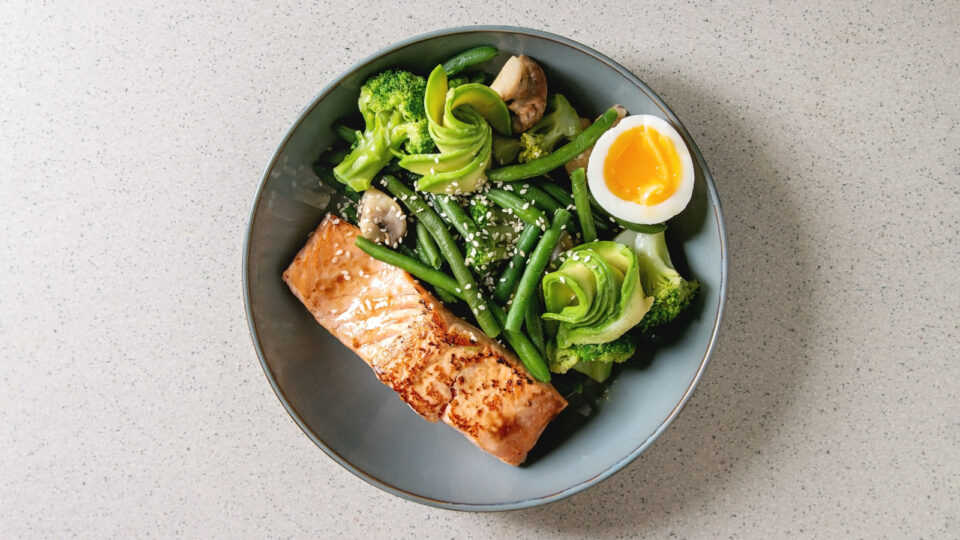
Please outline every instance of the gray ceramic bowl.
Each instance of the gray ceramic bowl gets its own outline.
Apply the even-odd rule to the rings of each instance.
[[[532,507],[567,497],[602,481],[636,458],[672,422],[692,393],[712,353],[723,308],[727,278],[727,263],[723,219],[713,181],[698,148],[675,115],[651,89],[620,65],[592,49],[553,34],[513,27],[470,27],[429,33],[392,45],[357,64],[325,87],[292,124],[263,174],[251,212],[244,253],[244,298],[254,344],[269,382],[296,423],[328,455],[359,477],[389,492],[425,504],[460,510],[502,510]],[[374,376],[367,366],[316,323],[283,283],[280,275],[321,219],[330,201],[330,192],[320,187],[309,166],[334,139],[330,124],[355,110],[359,87],[367,77],[389,66],[401,66],[425,73],[451,55],[480,44],[493,44],[503,53],[486,67],[493,73],[511,53],[527,53],[544,67],[551,89],[563,92],[583,115],[595,115],[618,102],[634,114],[656,114],[674,123],[695,154],[696,186],[690,206],[670,223],[669,238],[675,255],[703,285],[703,293],[688,315],[652,354],[620,373],[597,414],[577,429],[550,435],[563,441],[535,449],[527,465],[513,468],[483,453],[453,429],[422,420]]]

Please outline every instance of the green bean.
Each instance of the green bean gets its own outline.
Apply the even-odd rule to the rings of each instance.
[[[437,247],[429,232],[423,224],[418,221],[415,226],[417,252],[422,255],[423,260],[434,268],[439,269],[442,265],[442,259]]]
[[[539,185],[542,189],[561,203],[565,207],[574,206],[574,198],[567,190],[555,183],[549,180],[546,180]]]
[[[596,200],[592,194],[590,194],[589,200],[594,213],[599,216],[605,218],[610,218],[612,217]]]
[[[528,372],[537,380],[543,382],[550,382],[551,376],[547,365],[543,358],[535,346],[526,335],[521,332],[506,331],[505,329],[504,334],[508,342]],[[492,303],[490,305],[493,312],[498,321],[502,326],[505,322],[507,316],[499,305]]]
[[[531,341],[542,355],[546,356],[546,346],[544,337],[543,322],[541,315],[542,310],[540,306],[539,295],[535,294],[528,306],[525,316],[525,327]]]
[[[490,60],[496,56],[499,52],[497,48],[489,45],[485,45],[466,50],[449,59],[441,65],[448,76],[452,76],[468,68]]]
[[[419,258],[417,252],[413,249],[405,245],[401,244],[397,248],[398,251],[404,255],[411,258],[417,259]]]
[[[347,155],[349,151],[342,149],[325,153],[322,157],[322,159],[327,165],[335,166],[342,162]]]
[[[355,241],[355,245],[370,256],[381,261],[406,271],[415,277],[431,285],[439,290],[446,290],[454,296],[458,296],[454,291],[459,287],[456,280],[442,271],[436,270],[414,258],[371,241],[359,235]]]
[[[357,208],[352,205],[345,205],[341,211],[344,218],[349,222],[355,225],[358,224],[358,217]]]
[[[594,242],[597,238],[593,215],[591,211],[589,193],[587,187],[584,168],[580,167],[571,173],[571,181],[576,210],[584,242]]]
[[[489,80],[488,75],[484,72],[480,71],[470,75],[470,82],[480,84],[487,84]]]
[[[358,203],[362,195],[345,184],[337,181],[330,169],[317,165],[313,165],[313,171],[322,183],[349,199]]]
[[[562,187],[548,180],[538,184],[541,188],[561,203],[564,207],[568,208],[572,206],[576,206],[573,196]],[[595,228],[607,232],[610,228],[609,224],[605,222],[594,211],[594,222]],[[595,204],[591,199],[591,205]]]
[[[459,249],[443,222],[433,209],[419,196],[395,177],[388,175],[382,179],[388,191],[400,200],[426,227],[435,240],[442,255],[448,262],[462,290],[471,292],[464,294],[465,299],[481,328],[489,337],[493,338],[500,334],[500,327],[489,311],[481,295],[475,278],[465,263],[463,254]]]
[[[564,209],[559,209],[555,213],[550,227],[541,238],[529,259],[519,283],[512,303],[509,310],[505,328],[515,332],[519,331],[527,310],[527,306],[538,287],[541,276],[559,239],[571,216],[569,212]]]
[[[541,229],[535,225],[527,225],[519,237],[516,244],[516,251],[498,281],[494,291],[494,299],[501,303],[505,303],[513,292],[520,278],[528,256],[535,247],[540,237]]]
[[[487,197],[496,204],[504,209],[512,212],[525,223],[538,226],[542,229],[547,226],[547,220],[545,214],[530,203],[523,200],[522,198],[511,192],[503,189],[493,188],[487,192]]]
[[[626,229],[637,232],[649,234],[659,233],[667,228],[666,223],[652,224],[638,224],[625,221],[618,218],[614,218],[617,224]]]
[[[518,193],[520,197],[529,202],[538,208],[551,215],[559,208],[565,207],[559,201],[537,186],[532,184],[526,184],[519,188]]]
[[[563,165],[593,145],[603,133],[609,129],[617,118],[617,112],[615,108],[610,108],[591,125],[565,145],[542,157],[526,163],[504,167],[487,171],[487,176],[491,181],[510,182],[531,178],[542,175]]]
[[[470,242],[481,234],[476,224],[470,216],[465,212],[456,199],[449,195],[439,194],[430,194],[429,196],[441,213],[441,218],[452,225],[460,234],[463,238],[464,242]]]
[[[346,142],[350,144],[354,144],[357,139],[357,131],[341,124],[335,124],[333,127],[335,133],[342,139]]]

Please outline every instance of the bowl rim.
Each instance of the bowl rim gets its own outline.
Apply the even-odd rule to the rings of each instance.
[[[250,336],[264,372],[275,394],[293,420],[308,437],[332,459],[359,478],[389,493],[411,501],[439,508],[462,511],[504,511],[530,508],[558,501],[583,491],[605,480],[633,461],[651,445],[675,419],[688,401],[703,375],[716,347],[718,333],[725,307],[728,283],[728,267],[727,234],[720,201],[712,176],[698,147],[678,117],[655,92],[622,65],[592,48],[560,35],[530,28],[501,25],[478,25],[446,28],[421,34],[399,41],[381,49],[352,65],[326,84],[300,112],[285,132],[263,172],[253,200],[244,237],[242,269],[243,299]],[[681,398],[657,428],[634,449],[595,476],[553,493],[537,497],[498,503],[466,503],[437,499],[411,492],[389,484],[360,469],[328,446],[309,428],[283,394],[268,364],[261,346],[251,304],[251,286],[249,257],[253,228],[262,194],[271,173],[292,135],[317,105],[349,76],[369,63],[410,45],[439,37],[484,32],[495,32],[529,36],[555,42],[586,54],[607,65],[648,96],[677,128],[690,146],[695,159],[702,170],[719,234],[721,265],[717,309],[708,344],[698,369]]]

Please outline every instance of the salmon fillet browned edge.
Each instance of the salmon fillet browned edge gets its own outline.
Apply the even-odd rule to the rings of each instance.
[[[370,257],[353,244],[360,231],[355,226],[328,214],[283,274],[284,281],[320,323],[371,367],[379,380],[397,392],[410,407],[430,422],[444,421],[482,449],[513,466],[522,463],[544,429],[568,403],[551,385],[534,380],[510,351],[452,313],[407,272]]]

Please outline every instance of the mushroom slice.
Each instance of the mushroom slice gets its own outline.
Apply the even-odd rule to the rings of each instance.
[[[359,215],[358,220],[361,236],[371,241],[378,243],[396,247],[403,238],[406,232],[406,217],[400,206],[393,198],[381,191],[374,188],[367,188],[359,203]]]
[[[518,133],[526,130],[542,118],[546,108],[547,90],[546,76],[542,69],[536,62],[526,55],[511,57],[505,64],[496,78],[490,86],[507,104],[509,109],[514,113],[513,130]]]

